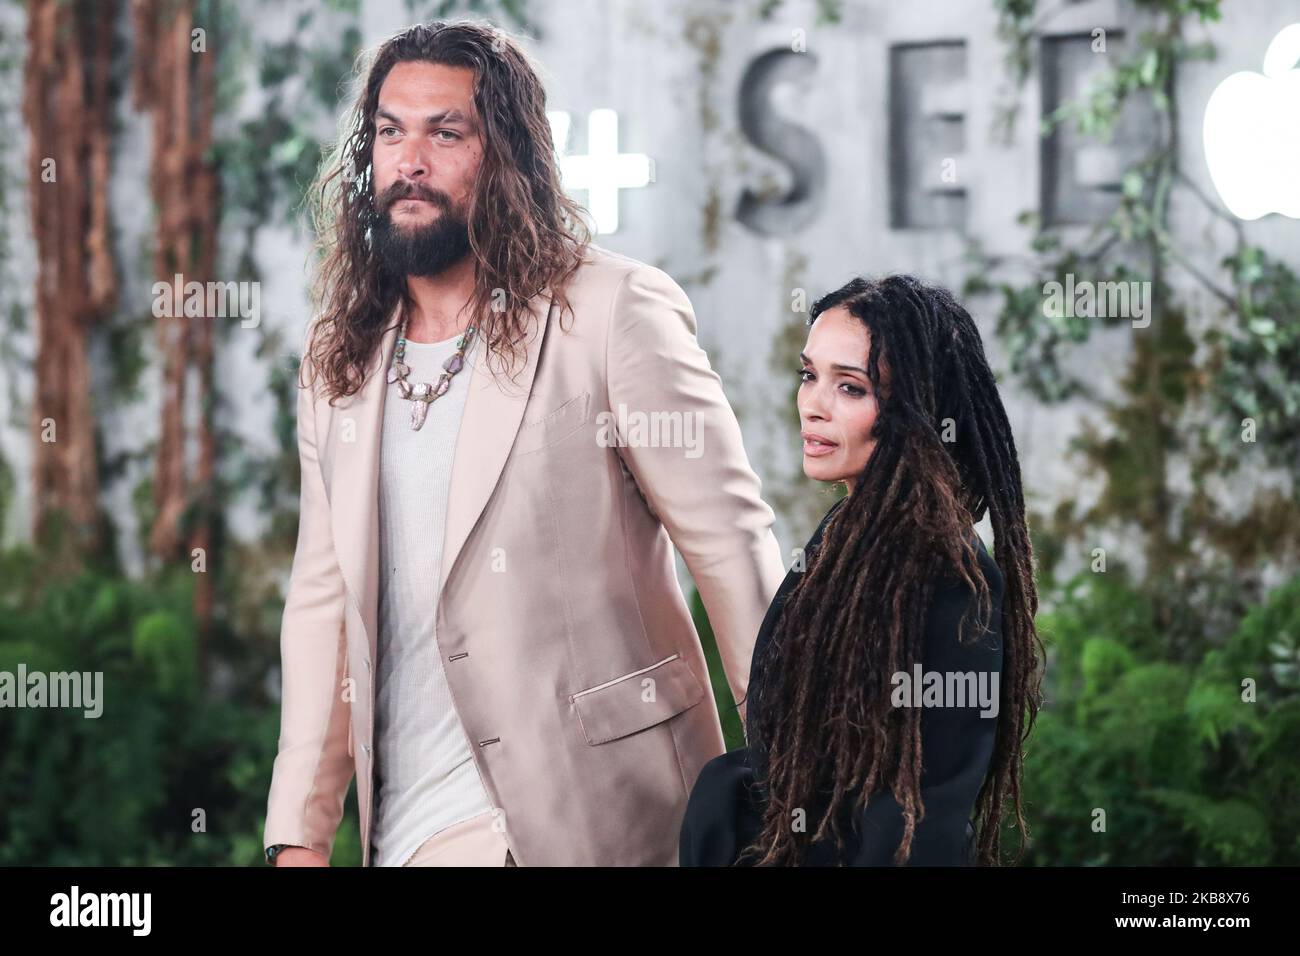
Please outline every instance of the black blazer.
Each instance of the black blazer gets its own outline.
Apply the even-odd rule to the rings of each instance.
[[[915,830],[909,865],[967,865],[972,862],[974,830],[969,822],[993,752],[998,718],[981,716],[979,707],[923,707],[921,718],[923,771],[920,791],[926,814]],[[704,764],[690,795],[680,835],[679,862],[682,866],[734,866],[741,851],[758,833],[762,807],[755,790],[755,766],[761,763],[748,746],[724,754]],[[981,540],[976,552],[994,604],[989,629],[978,642],[959,643],[957,629],[962,615],[973,598],[971,590],[956,580],[941,582],[928,613],[922,648],[923,671],[1001,673],[1002,655],[1001,626],[1003,578]],[[846,833],[844,855],[837,854],[833,838],[812,844],[806,865],[890,866],[903,833],[902,809],[887,790],[874,793],[865,811],[855,811],[854,832]],[[751,665],[750,694],[756,685],[763,654],[786,597],[802,572],[791,570],[777,591],[760,628]],[[808,559],[820,544],[824,527],[846,499],[839,499],[826,514],[804,549]],[[762,702],[746,694],[752,717]],[[819,823],[810,812],[808,824],[811,830]]]

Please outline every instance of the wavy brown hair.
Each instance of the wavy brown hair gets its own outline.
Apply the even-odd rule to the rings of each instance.
[[[474,73],[474,103],[483,139],[483,154],[468,211],[469,244],[475,261],[475,287],[469,305],[491,356],[499,356],[510,370],[520,356],[518,341],[527,331],[530,298],[550,288],[561,317],[570,309],[564,287],[578,267],[590,236],[578,206],[562,192],[542,83],[524,51],[512,38],[487,22],[433,22],[410,27],[359,57],[353,103],[343,120],[339,141],[328,153],[309,192],[318,259],[312,292],[316,315],[302,366],[319,370],[330,402],[359,390],[384,330],[383,323],[399,304],[411,308],[405,277],[388,270],[372,248],[371,229],[377,217],[371,161],[375,135],[374,119],[382,84],[395,64],[412,60],[472,69]]]
[[[983,634],[991,620],[990,588],[980,569],[971,527],[989,513],[995,539],[995,557],[1004,585],[1001,613],[1003,658],[999,716],[991,762],[977,798],[977,863],[998,864],[1003,808],[1012,802],[1023,854],[1026,832],[1020,801],[1022,747],[1040,706],[1042,644],[1033,622],[1038,605],[1016,445],[976,327],[968,312],[945,290],[924,285],[908,275],[878,280],[856,279],[814,303],[808,325],[827,310],[842,305],[870,331],[867,373],[879,402],[872,453],[848,498],[825,524],[822,541],[781,610],[757,671],[746,727],[764,808],[758,835],[740,854],[762,865],[797,865],[806,859],[811,844],[831,835],[843,851],[845,820],[877,794],[890,793],[902,810],[903,833],[893,861],[907,862],[917,823],[923,818],[921,709],[891,706],[891,676],[920,662],[927,610],[942,581],[959,580],[972,595],[958,632],[973,610]],[[797,831],[789,825],[796,808],[822,808],[814,833]],[[947,419],[955,423],[954,441],[944,441]]]

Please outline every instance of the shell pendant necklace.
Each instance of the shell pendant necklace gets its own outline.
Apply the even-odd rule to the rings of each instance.
[[[475,326],[469,326],[456,340],[456,351],[443,364],[443,371],[436,383],[423,382],[412,384],[407,380],[411,369],[404,362],[407,321],[403,318],[387,380],[391,384],[395,384],[402,397],[412,402],[411,417],[411,429],[419,431],[426,420],[429,405],[447,392],[452,378],[464,368],[465,354],[476,332]]]

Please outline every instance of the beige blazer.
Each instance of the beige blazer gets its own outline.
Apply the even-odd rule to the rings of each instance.
[[[735,700],[745,697],[755,635],[785,572],[769,509],[744,450],[740,428],[696,335],[696,319],[684,291],[661,270],[591,245],[568,290],[574,313],[563,330],[548,294],[534,299],[526,368],[517,363],[515,384],[490,374],[479,347],[455,452],[443,553],[436,639],[457,710],[486,790],[519,865],[676,865],[679,830],[689,792],[703,764],[725,749],[702,648],[675,574],[672,545],[679,550],[703,598]],[[389,329],[362,390],[332,407],[311,388],[300,390],[297,428],[302,468],[299,531],[283,617],[281,730],[269,794],[263,844],[300,844],[330,855],[350,781],[356,774],[364,866],[371,860],[378,547],[377,481],[383,402],[396,331]],[[681,414],[677,433],[638,427],[637,413]]]

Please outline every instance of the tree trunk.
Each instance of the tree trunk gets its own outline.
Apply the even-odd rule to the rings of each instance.
[[[113,308],[117,292],[108,213],[110,107],[108,96],[116,2],[67,2],[30,0],[23,113],[30,136],[29,168],[32,222],[38,257],[35,303],[37,335],[33,415],[33,541],[52,550],[59,534],[64,559],[78,564],[80,554],[97,551],[105,542],[98,504],[98,480],[88,344],[93,327]]]
[[[150,186],[158,216],[154,264],[156,278],[170,286],[180,274],[182,304],[187,283],[213,281],[215,272],[219,197],[217,174],[207,155],[211,145],[214,104],[214,51],[192,49],[194,13],[192,0],[132,0],[137,47],[150,53],[135,57],[133,79],[136,103],[154,118]],[[193,562],[195,549],[201,549],[205,568],[196,580],[195,611],[201,630],[206,630],[213,610],[212,524],[216,451],[212,428],[213,362],[213,316],[188,316],[182,313],[157,318],[157,346],[162,367],[160,425],[154,476],[154,519],[150,534],[150,551],[163,561]],[[191,427],[198,457],[191,474],[187,463],[187,431]],[[191,383],[198,388],[192,403],[185,400]],[[197,410],[187,422],[187,407],[192,404]]]

